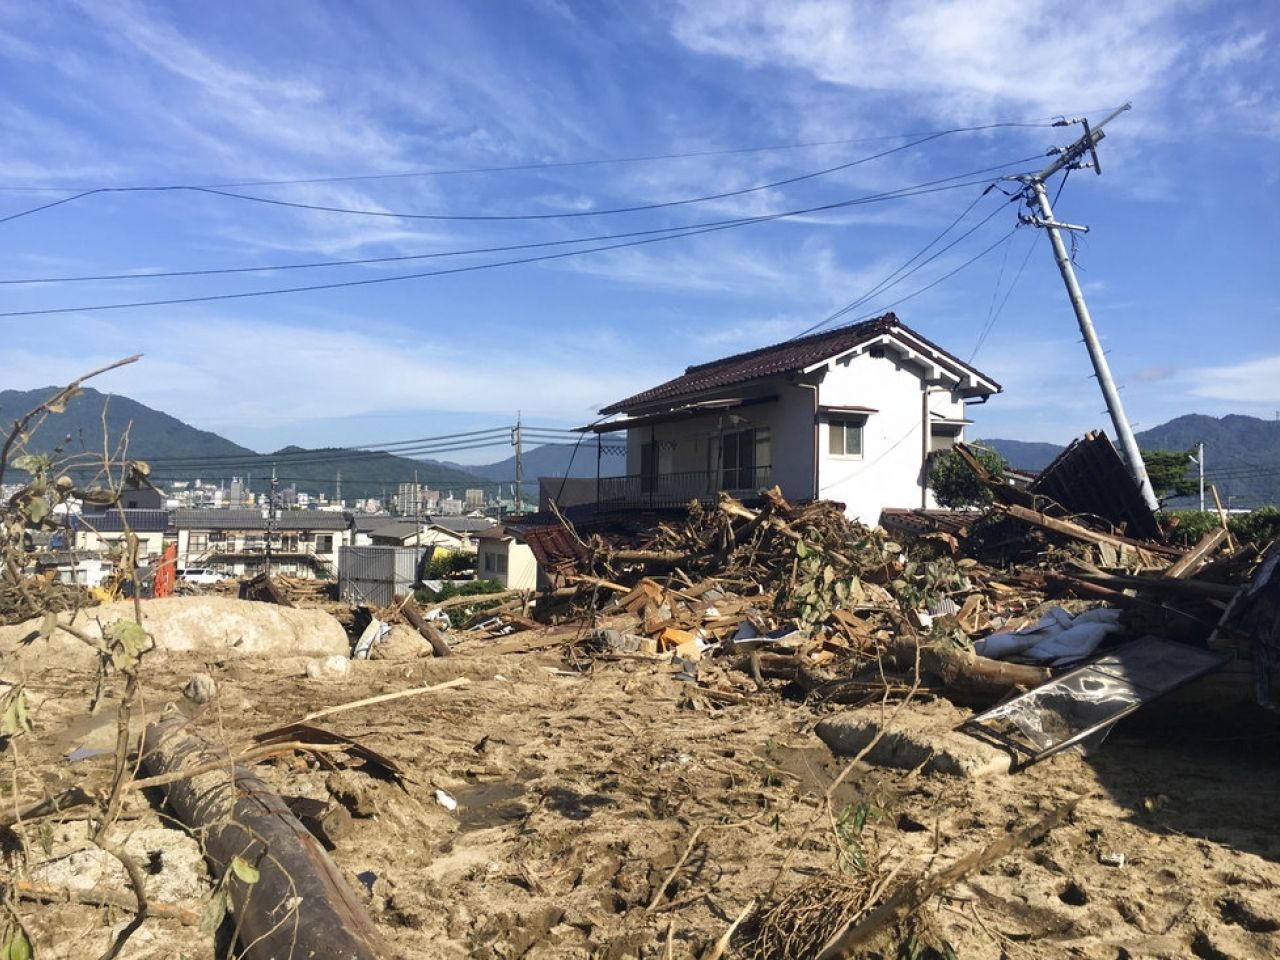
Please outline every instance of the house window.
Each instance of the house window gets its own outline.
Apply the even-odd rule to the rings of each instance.
[[[316,553],[333,553],[333,535],[316,535]]]
[[[770,465],[770,441],[768,428],[754,428],[721,435],[722,488],[728,490],[753,490],[760,486],[763,473]]]
[[[188,550],[194,553],[203,552],[208,548],[209,542],[209,535],[203,532],[197,533],[193,533],[189,534],[188,545]]]
[[[863,430],[864,424],[862,420],[833,419],[828,423],[829,443],[829,452],[830,456],[847,457],[861,457],[863,453]]]

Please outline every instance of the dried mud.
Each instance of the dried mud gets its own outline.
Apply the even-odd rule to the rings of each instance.
[[[430,958],[695,957],[752,901],[782,896],[814,876],[858,869],[838,811],[864,804],[869,814],[856,851],[877,876],[937,869],[1084,793],[1071,821],[930,902],[910,930],[897,929],[866,956],[899,957],[914,933],[926,957],[947,942],[959,958],[1252,958],[1280,956],[1280,774],[1274,733],[1211,733],[1175,716],[1119,729],[1089,757],[1065,754],[1018,774],[980,780],[860,767],[835,791],[832,817],[822,797],[844,766],[811,731],[824,712],[768,693],[722,709],[693,698],[667,665],[650,661],[600,662],[586,672],[568,672],[555,652],[496,657],[476,644],[449,660],[355,662],[341,680],[315,681],[279,661],[242,658],[216,663],[188,654],[155,654],[144,662],[146,710],[154,717],[196,670],[212,674],[221,689],[200,722],[230,739],[299,718],[312,709],[466,675],[468,685],[333,715],[323,723],[399,761],[410,776],[406,789],[355,774],[359,814],[332,854],[400,956]],[[24,799],[107,776],[111,758],[99,754],[71,765],[64,754],[78,747],[110,747],[116,722],[109,712],[91,724],[82,720],[91,677],[46,664],[29,678],[37,734],[15,740],[9,781]],[[117,832],[154,868],[154,899],[203,910],[209,886],[187,854],[193,841],[157,809],[157,797],[134,797]],[[23,903],[19,907],[42,957],[97,956],[128,915],[81,905]],[[6,869],[69,885],[85,872],[86,824],[73,818],[46,831],[26,829],[27,858],[9,848]],[[220,941],[176,920],[151,918],[125,949],[125,957],[226,956],[226,924]],[[307,760],[289,758],[260,767],[281,793],[327,798],[326,773]],[[453,812],[436,802],[437,789],[458,801]],[[910,706],[895,721],[911,724]],[[125,891],[122,874],[108,883]]]

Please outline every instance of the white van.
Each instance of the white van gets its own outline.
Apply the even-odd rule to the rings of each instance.
[[[192,583],[203,585],[210,585],[218,583],[227,578],[226,574],[211,568],[183,568],[176,571],[177,579]]]

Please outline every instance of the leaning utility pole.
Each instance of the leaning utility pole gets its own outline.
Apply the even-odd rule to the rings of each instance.
[[[1095,145],[1105,137],[1102,128],[1119,114],[1130,109],[1127,102],[1091,129],[1087,119],[1080,118],[1085,134],[1062,151],[1053,162],[1036,174],[1022,177],[1027,205],[1038,208],[1040,216],[1027,218],[1027,222],[1046,229],[1098,381],[1101,387],[1120,446],[1120,452],[1147,505],[1154,511],[1158,506],[1142,457],[1125,412],[1067,251],[1060,234],[1061,229],[1084,232],[1089,228],[1056,222],[1044,182],[1060,170],[1092,166],[1096,174],[1101,173]],[[1091,154],[1092,163],[1080,162],[1085,153]]]

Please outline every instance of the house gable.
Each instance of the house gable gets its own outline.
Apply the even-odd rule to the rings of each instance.
[[[999,391],[1001,385],[901,323],[893,313],[871,320],[746,352],[688,368],[683,375],[601,409],[602,414],[626,413],[634,415],[681,409],[733,389],[750,394],[746,388],[777,377],[798,377],[815,372],[844,357],[890,344],[896,351],[920,364],[928,379],[949,379],[965,397],[984,397]]]

